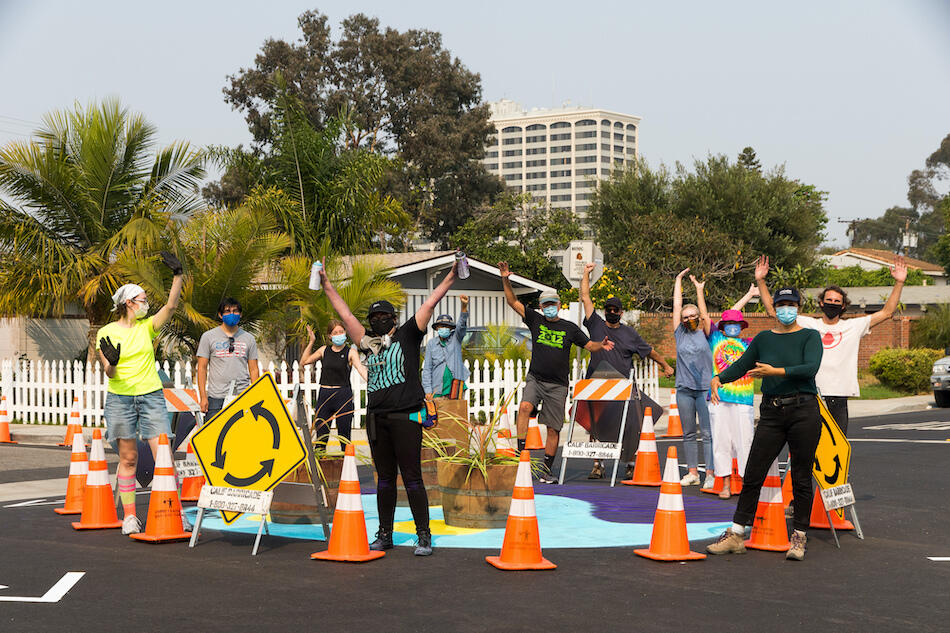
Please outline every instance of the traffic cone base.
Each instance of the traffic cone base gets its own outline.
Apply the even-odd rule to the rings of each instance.
[[[557,565],[542,557],[538,562],[528,563],[507,563],[501,560],[501,556],[487,556],[486,561],[493,566],[499,569],[511,571],[526,570],[548,570],[557,568]]]
[[[148,513],[144,532],[129,535],[133,540],[155,543],[189,539],[192,533],[183,530],[182,511],[177,488],[170,444],[166,434],[160,434],[159,439],[159,446],[149,500]]]
[[[777,460],[771,465],[761,489],[749,541],[745,540],[745,546],[749,548],[770,551],[787,551],[790,547],[787,527],[782,500],[781,483]]]
[[[311,554],[311,559],[357,563],[369,561],[384,557],[385,551],[370,551],[366,529],[357,470],[354,444],[350,443],[346,445],[344,461],[340,480],[338,497],[334,513],[327,550]]]
[[[715,476],[714,485],[712,488],[701,488],[700,491],[702,493],[714,494],[718,495],[722,491],[725,477]]]
[[[545,448],[544,442],[541,435],[539,426],[536,417],[530,418],[525,440],[525,448],[529,450],[536,450]]]
[[[690,551],[687,531],[687,527],[679,475],[676,447],[669,447],[663,480],[654,521],[650,545],[648,549],[635,549],[634,553],[640,556],[659,561],[681,561],[706,559],[706,554]]]
[[[816,486],[815,490],[809,527],[819,529],[830,529],[832,524],[836,530],[854,530],[854,526],[849,520],[839,517],[837,513],[833,510],[831,511],[832,523],[830,526],[820,492]]]
[[[650,407],[645,408],[643,424],[635,463],[633,479],[620,481],[625,485],[633,485],[657,487],[661,485],[662,481],[657,451],[655,435],[652,418],[652,411]]]
[[[123,522],[117,519],[115,500],[109,478],[102,437],[100,429],[94,429],[93,436],[80,520],[71,524],[74,529],[79,530],[120,528]]]

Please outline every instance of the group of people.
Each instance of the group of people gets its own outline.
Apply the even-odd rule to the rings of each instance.
[[[676,346],[676,399],[683,425],[687,470],[681,484],[699,485],[699,440],[703,445],[706,468],[705,486],[712,486],[714,476],[729,478],[735,458],[744,479],[732,525],[707,551],[716,554],[744,552],[744,531],[754,518],[759,492],[771,464],[788,444],[795,503],[790,558],[802,559],[812,500],[811,467],[820,434],[817,394],[821,393],[842,430],[847,431],[847,398],[857,396],[857,351],[860,338],[894,313],[907,272],[902,259],[891,269],[896,285],[883,309],[875,314],[845,320],[840,318],[849,305],[845,291],[833,285],[819,295],[820,319],[798,315],[802,300],[798,289],[784,286],[771,295],[764,281],[769,271],[768,257],[760,257],[755,269],[756,285],[713,324],[705,307],[704,282],[691,275],[697,302],[683,304],[683,270],[674,280],[672,325]],[[372,550],[392,549],[397,473],[402,475],[417,534],[416,556],[432,554],[428,501],[421,470],[422,429],[430,417],[428,404],[436,397],[460,398],[468,376],[460,350],[468,322],[468,297],[460,295],[462,309],[457,323],[448,313],[438,316],[420,368],[420,348],[435,309],[456,280],[457,261],[413,316],[400,325],[394,305],[382,299],[369,307],[365,324],[356,317],[321,268],[320,285],[340,319],[328,323],[328,343],[314,350],[316,336],[311,328],[301,363],[323,363],[315,419],[318,437],[325,437],[335,419],[339,435],[350,440],[354,408],[350,373],[355,370],[367,383],[366,433],[377,474],[378,529]],[[620,321],[625,307],[615,296],[606,300],[600,317],[590,297],[591,263],[586,266],[579,291],[589,336],[577,325],[559,317],[560,301],[556,292],[541,292],[538,311],[526,307],[513,292],[508,263],[498,263],[506,300],[531,332],[532,356],[517,413],[518,448],[522,451],[530,417],[536,413],[547,429],[541,483],[557,483],[552,471],[565,414],[572,345],[591,352],[588,376],[605,363],[626,377],[634,356],[652,359],[668,378],[675,371],[632,327]],[[147,441],[155,454],[160,433],[171,433],[155,362],[153,341],[177,308],[183,283],[181,262],[169,252],[160,255],[174,275],[167,302],[151,317],[145,290],[134,284],[123,285],[112,298],[118,320],[100,329],[97,347],[109,381],[105,412],[108,437],[119,453],[118,484],[124,510],[123,534],[141,531],[134,504],[137,436]],[[217,311],[221,325],[203,334],[198,345],[197,377],[202,411],[211,417],[259,376],[257,345],[252,335],[239,327],[242,309],[238,300],[225,298]],[[778,323],[750,339],[741,336],[748,324],[740,311],[756,295]],[[762,379],[759,424],[754,424],[754,379]],[[603,477],[603,464],[595,463],[590,478]],[[728,498],[730,487],[726,478],[721,496]],[[627,475],[634,468],[628,456]]]

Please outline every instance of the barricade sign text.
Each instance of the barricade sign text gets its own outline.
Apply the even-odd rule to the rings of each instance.
[[[822,501],[826,510],[836,510],[850,505],[854,505],[855,501],[854,495],[851,484],[847,483],[842,485],[831,488],[821,490]]]
[[[619,459],[621,450],[619,443],[599,442],[567,442],[564,446],[562,452],[563,457],[572,458],[599,459],[607,459],[605,460]]]
[[[269,510],[270,504],[273,497],[273,491],[266,491],[210,486],[204,486],[201,490],[197,504],[199,508],[240,513],[249,513],[265,515]]]

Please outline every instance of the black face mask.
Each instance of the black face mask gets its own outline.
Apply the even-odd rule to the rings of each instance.
[[[382,336],[389,333],[393,328],[395,324],[395,319],[391,316],[381,318],[372,320],[370,323],[373,333],[378,336]]]
[[[822,311],[829,319],[833,319],[838,317],[844,312],[845,308],[843,305],[833,304],[824,304],[824,302],[821,306]]]
[[[619,323],[621,319],[621,314],[616,312],[605,312],[605,319],[607,323],[614,324]]]

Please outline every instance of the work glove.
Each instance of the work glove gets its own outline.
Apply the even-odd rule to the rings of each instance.
[[[164,264],[172,271],[175,276],[182,275],[183,273],[183,268],[181,262],[175,255],[168,251],[161,251],[160,255]]]
[[[111,366],[116,366],[120,358],[121,344],[113,345],[109,337],[100,339],[100,350]]]

